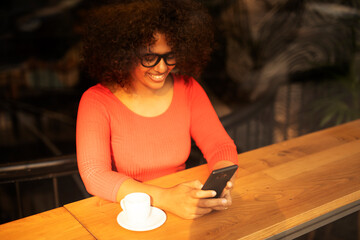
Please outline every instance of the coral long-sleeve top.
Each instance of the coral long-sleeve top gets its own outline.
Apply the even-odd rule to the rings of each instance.
[[[201,150],[211,169],[215,163],[221,160],[227,160],[237,164],[237,152],[234,143],[225,131],[214,110],[203,88],[192,77],[186,85],[182,76],[173,75],[174,82],[173,99],[167,110],[159,116],[153,117],[144,117],[133,112],[128,108],[105,86],[98,84],[88,89],[81,98],[78,110],[76,136],[77,158],[80,175],[88,192],[111,201],[115,201],[119,187],[126,179],[131,178],[140,181],[145,181],[185,169],[185,164],[190,152],[192,137]]]

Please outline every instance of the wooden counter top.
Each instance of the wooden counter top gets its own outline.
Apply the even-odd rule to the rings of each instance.
[[[133,232],[120,227],[115,220],[121,209],[118,203],[114,203],[95,197],[65,205],[66,209],[94,236],[99,239],[247,239],[279,239],[286,236],[296,237],[314,229],[360,209],[360,119],[349,123],[248,152],[239,154],[239,170],[233,193],[233,205],[227,210],[212,213],[195,220],[185,220],[167,212],[167,220],[164,225],[157,229],[146,232]],[[169,187],[181,182],[198,179],[204,182],[209,173],[206,165],[197,167],[149,181],[148,183],[164,187]]]

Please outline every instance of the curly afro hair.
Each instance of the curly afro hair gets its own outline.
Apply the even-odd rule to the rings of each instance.
[[[176,68],[178,73],[189,76],[198,77],[210,58],[214,41],[212,20],[205,8],[200,3],[189,0],[134,0],[132,1],[108,4],[91,11],[88,21],[86,32],[83,43],[83,49],[82,53],[83,61],[83,65],[90,77],[102,83],[107,84],[118,83],[123,87],[129,83],[130,79],[130,73],[139,62],[137,55],[141,48],[150,46],[155,43],[154,34],[158,32],[164,34],[168,43],[175,55],[177,63]]]

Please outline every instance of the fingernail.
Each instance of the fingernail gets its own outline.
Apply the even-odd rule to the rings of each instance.
[[[213,197],[215,197],[217,193],[215,192],[217,191],[213,191],[212,194]]]
[[[225,199],[223,199],[222,202],[223,204],[227,204],[227,200]]]

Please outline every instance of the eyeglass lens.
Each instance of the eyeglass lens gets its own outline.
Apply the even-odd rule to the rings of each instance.
[[[162,59],[164,59],[165,63],[170,66],[173,65],[177,64],[176,63],[175,57],[173,53],[168,53],[166,54],[161,55],[159,54],[147,54],[141,57],[141,64],[146,67],[152,67],[157,65],[161,60]]]

